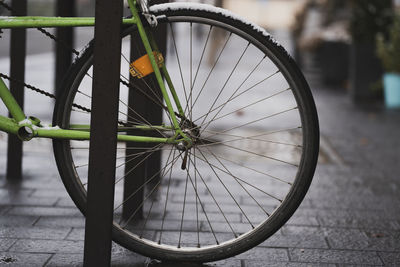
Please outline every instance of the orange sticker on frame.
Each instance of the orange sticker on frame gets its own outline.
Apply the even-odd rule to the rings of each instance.
[[[154,72],[149,56],[146,54],[133,62],[133,63],[130,64],[130,74],[134,77],[136,77],[140,79]],[[153,54],[157,63],[158,67],[161,67],[164,62],[164,59],[161,53],[154,51],[153,50]]]

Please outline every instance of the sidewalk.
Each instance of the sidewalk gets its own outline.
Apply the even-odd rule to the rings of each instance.
[[[271,238],[252,250],[225,261],[208,264],[204,266],[314,266],[371,265],[400,265],[400,181],[398,166],[400,159],[400,113],[374,109],[364,110],[353,105],[344,91],[323,88],[316,82],[314,74],[309,77],[319,111],[322,137],[321,158],[312,186],[305,200],[290,221]],[[46,140],[36,140],[25,145],[24,169],[25,178],[20,184],[8,184],[5,178],[6,150],[6,136],[0,133],[0,265],[11,266],[73,266],[82,264],[83,254],[84,220],[65,191],[59,177],[52,154],[51,143]],[[114,243],[112,257],[112,266],[172,266],[167,264],[161,264],[126,250]],[[29,62],[43,66],[52,65],[41,62],[39,55],[34,62],[33,58]],[[173,264],[173,266],[186,266],[181,264]],[[47,114],[38,114],[43,118]],[[50,109],[45,112],[51,115]]]

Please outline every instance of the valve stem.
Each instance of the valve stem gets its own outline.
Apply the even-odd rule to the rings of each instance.
[[[187,150],[186,148],[185,153],[182,163],[181,168],[182,170],[186,170],[188,155],[188,148]]]

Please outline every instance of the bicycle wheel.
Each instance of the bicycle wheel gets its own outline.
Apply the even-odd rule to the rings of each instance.
[[[265,31],[222,10],[203,5],[177,4],[166,4],[151,7],[152,12],[158,16],[159,28],[166,28],[168,49],[164,55],[166,64],[186,114],[187,121],[179,120],[195,144],[188,152],[185,164],[183,152],[173,145],[118,143],[116,171],[115,206],[113,233],[114,240],[127,248],[156,259],[167,260],[207,262],[226,258],[243,252],[262,242],[278,230],[292,215],[304,197],[313,177],[319,151],[319,134],[317,113],[308,85],[292,59]],[[119,123],[128,132],[137,125],[171,125],[153,78],[129,79],[130,53],[134,59],[145,53],[135,38],[136,28],[131,26],[122,33],[121,80]],[[56,104],[53,124],[66,129],[74,128],[76,124],[90,124],[92,57],[93,47],[92,42],[74,64],[64,82],[63,94]],[[54,140],[54,150],[61,177],[71,197],[84,214],[85,210],[89,142]],[[164,113],[157,123],[147,114],[157,107]],[[128,193],[122,186],[132,180],[142,182]],[[154,136],[169,136],[174,133],[157,129],[150,133]],[[128,92],[137,96],[129,108]],[[151,134],[134,129],[135,134]],[[140,104],[147,98],[147,109]]]

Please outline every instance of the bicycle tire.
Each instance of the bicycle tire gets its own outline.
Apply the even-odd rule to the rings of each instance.
[[[180,4],[160,4],[151,8],[152,12],[157,16],[159,24],[188,23],[192,25],[202,24],[213,29],[217,28],[232,33],[235,38],[241,38],[263,53],[268,60],[268,64],[275,65],[283,79],[290,85],[287,94],[291,93],[297,106],[298,115],[301,127],[294,127],[300,130],[301,150],[294,178],[280,205],[273,208],[269,215],[255,226],[249,221],[253,228],[234,237],[217,244],[200,245],[200,237],[198,246],[193,245],[186,247],[182,246],[180,236],[178,245],[160,244],[156,241],[160,234],[158,229],[155,239],[141,237],[131,229],[123,228],[120,222],[114,221],[113,230],[113,240],[127,248],[149,257],[169,261],[206,262],[224,259],[241,253],[259,244],[275,233],[290,218],[302,201],[311,183],[317,162],[319,147],[319,133],[318,118],[313,98],[308,85],[302,74],[289,54],[263,30],[221,9],[202,5]],[[93,53],[93,40],[73,64],[63,83],[62,94],[57,100],[53,117],[53,124],[65,128],[69,128],[73,103],[77,100],[77,93],[87,72],[91,65]],[[82,176],[78,172],[70,141],[64,140],[53,140],[54,153],[61,178],[69,194],[78,208],[85,214],[86,206],[86,191]],[[192,177],[190,179],[195,195],[196,209],[204,208],[202,212],[207,213],[203,206],[198,191],[198,187],[193,185]],[[123,30],[122,38],[127,36],[136,30],[134,26]],[[234,114],[240,122],[241,114],[245,107]],[[215,233],[206,214],[211,229],[206,229],[215,236],[220,233]],[[184,203],[180,233],[182,236],[182,228],[185,209]],[[235,179],[237,183],[247,186],[244,180]],[[190,186],[188,173],[185,184]],[[197,155],[192,153],[192,164]],[[258,174],[251,171],[247,169],[254,177]],[[204,155],[201,159],[197,157],[198,161],[207,159]],[[210,162],[210,171],[214,171],[218,177]],[[173,37],[173,26],[169,32]],[[228,159],[221,157],[227,165]],[[175,49],[174,53],[178,53],[175,42]],[[240,215],[242,221],[246,215]],[[184,201],[186,203],[186,188]],[[197,168],[193,173],[197,173]],[[204,227],[209,227],[204,223]]]

